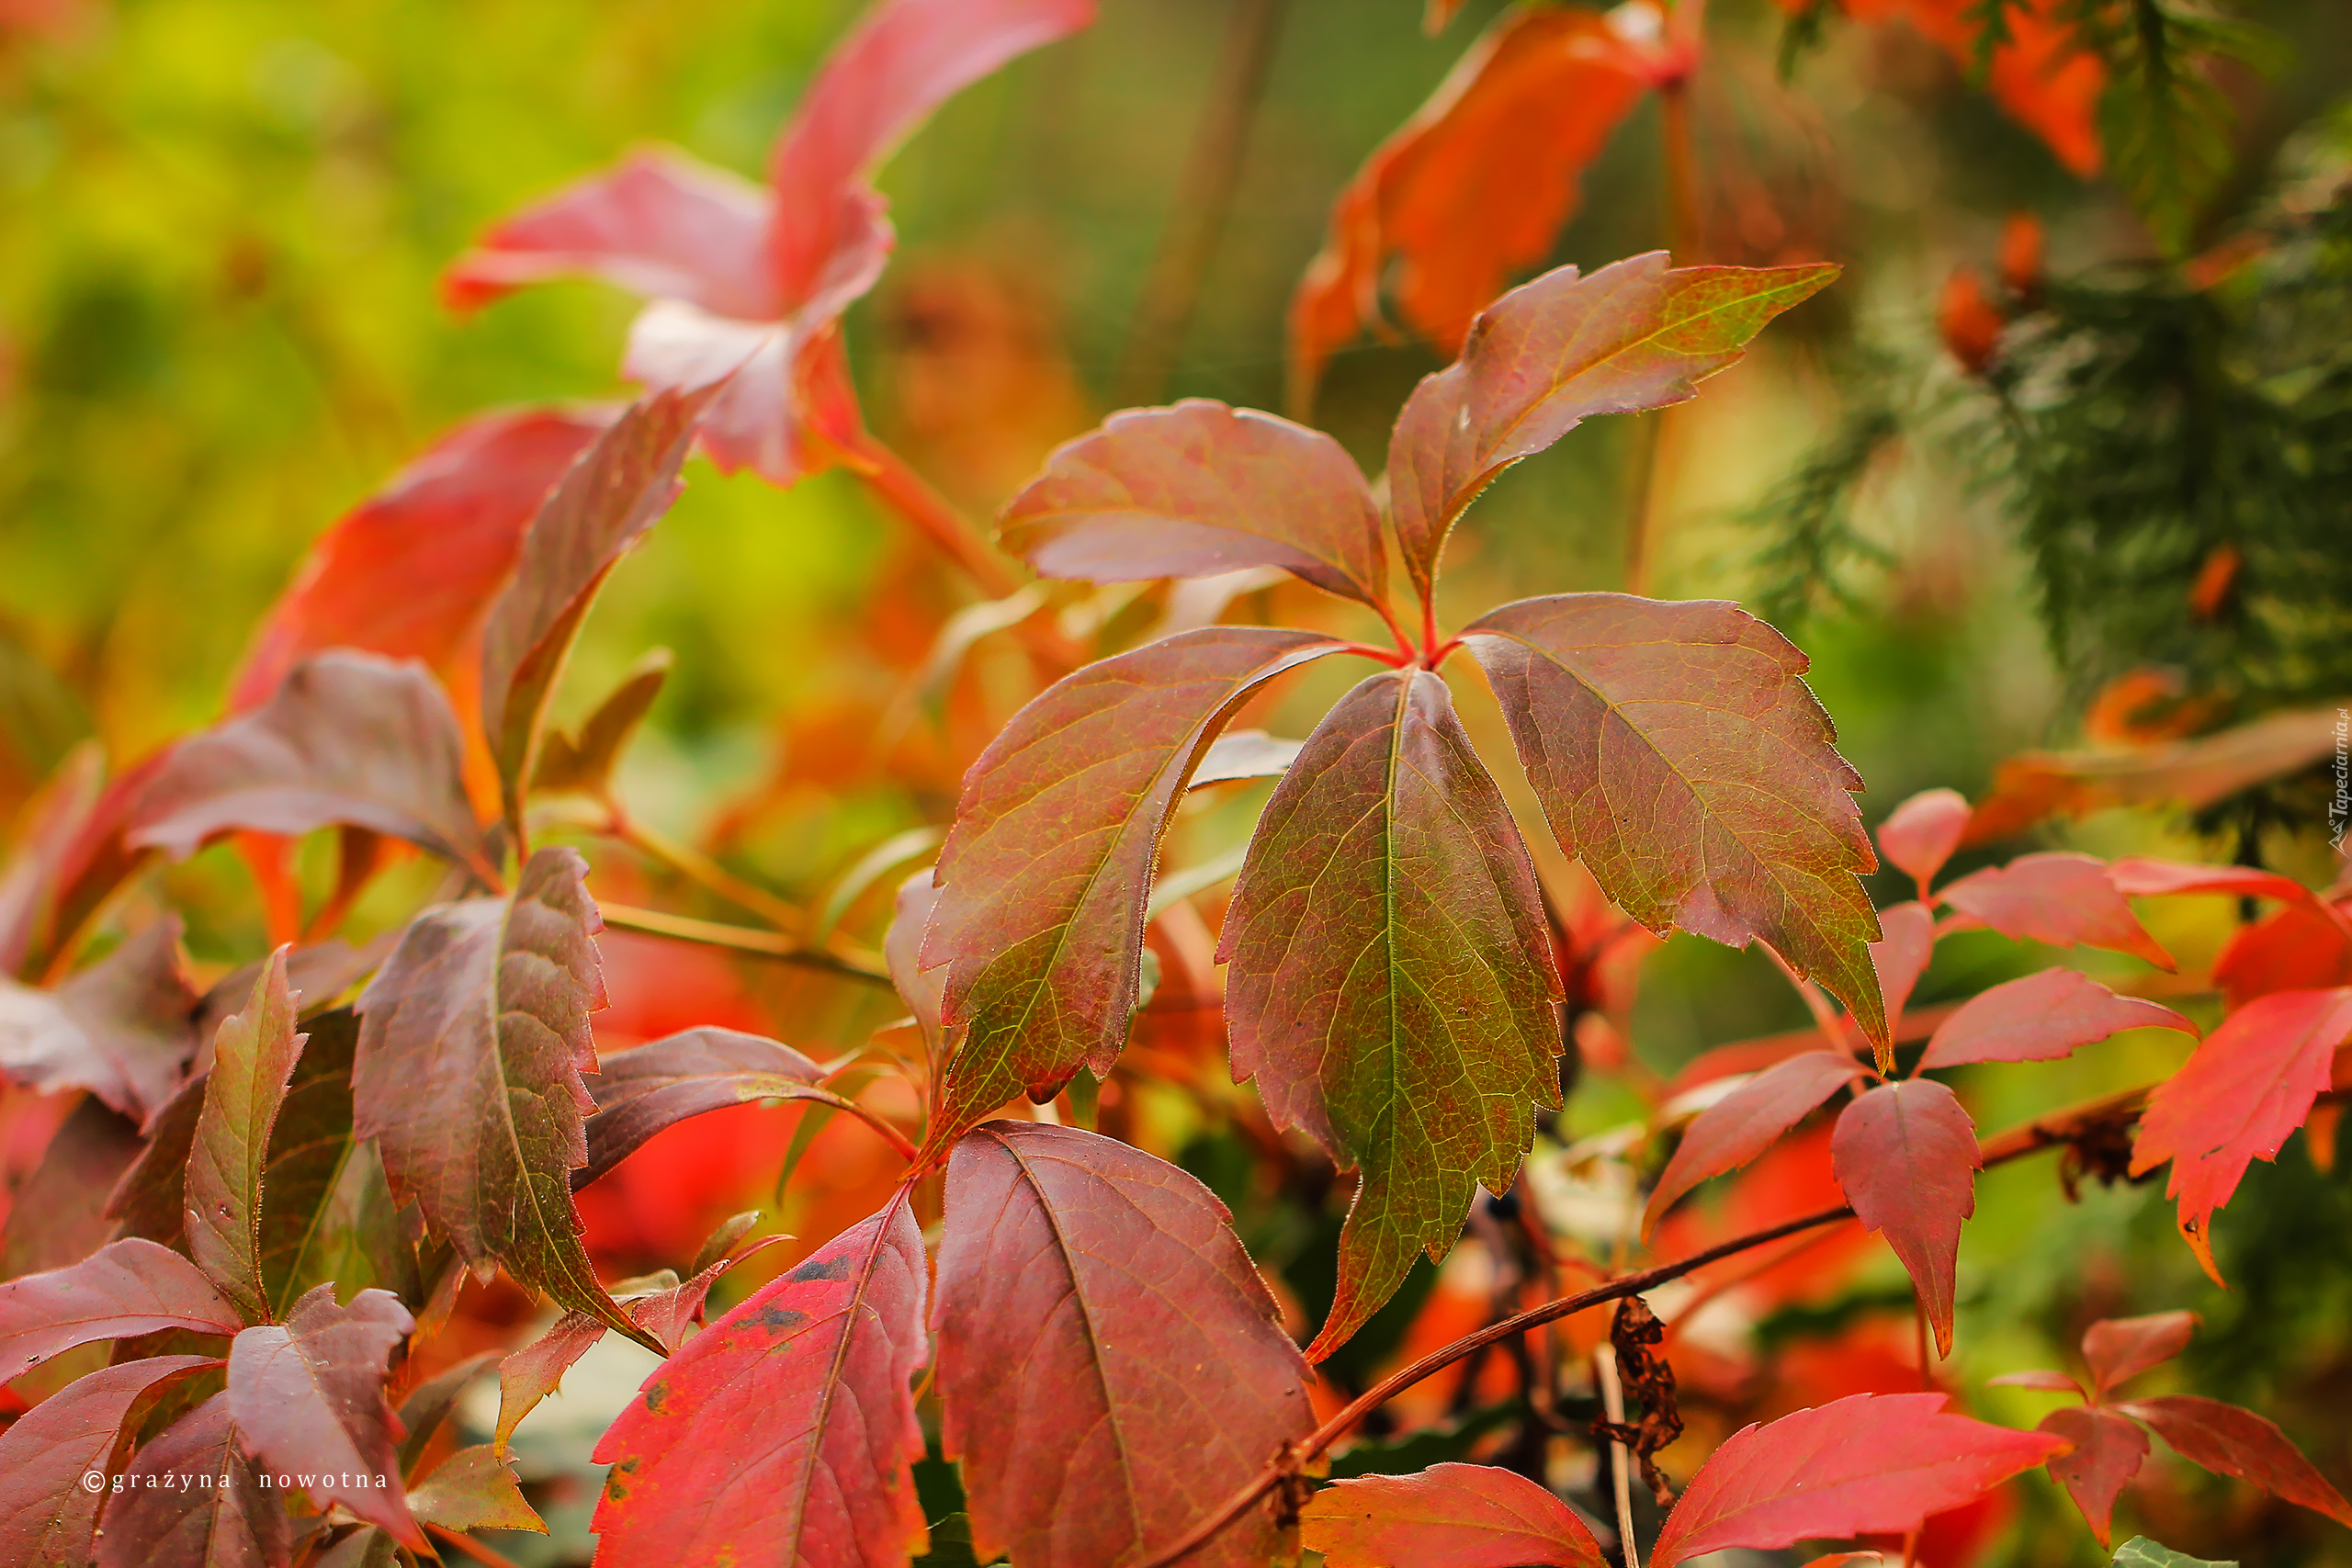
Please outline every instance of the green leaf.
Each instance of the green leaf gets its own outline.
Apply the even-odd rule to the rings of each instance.
[[[1883,1000],[1868,949],[1882,933],[1859,876],[1877,864],[1852,796],[1863,782],[1834,748],[1835,726],[1801,678],[1809,661],[1772,628],[1724,602],[1661,603],[1617,593],[1583,593],[1521,601],[1484,615],[1463,632],[1501,704],[1527,773],[1562,851],[1583,861],[1605,892],[1633,918],[1657,932],[1679,926],[1736,947],[1759,939],[1842,999],[1873,1042],[1887,1043]]]
[[[1137,994],[1147,902],[1163,837],[1190,775],[1234,709],[1265,680],[1340,648],[1317,633],[1218,626],[1170,637],[1067,676],[1020,711],[968,773],[956,819],[934,874],[939,891],[921,952],[923,969],[948,966],[943,1013],[947,1029],[965,1032],[949,1055],[929,1137],[942,1147],[1019,1094],[1047,1100],[1082,1064],[1104,1077],[1125,1044]]]
[[[603,925],[585,890],[586,865],[576,851],[539,850],[527,861],[512,898],[479,898],[429,908],[409,926],[393,955],[360,998],[361,1028],[353,1078],[356,1134],[376,1141],[396,1198],[419,1201],[427,1221],[449,1238],[461,1260],[479,1274],[500,1263],[517,1280],[659,1351],[598,1284],[585,1251],[570,1190],[570,1173],[588,1159],[582,1124],[593,1104],[582,1077],[597,1066],[587,1015],[605,1001],[594,934]]]
[[[277,1114],[264,1178],[260,1257],[273,1312],[280,1314],[315,1285],[334,1280],[345,1292],[368,1287],[383,1288],[412,1301],[423,1292],[415,1256],[402,1232],[378,1151],[353,1133],[352,1074],[360,1028],[356,1013],[344,1007],[308,1020],[309,1035]]]
[[[1559,1105],[1560,990],[1532,863],[1500,793],[1471,748],[1442,679],[1419,671],[1385,672],[1364,681],[1324,718],[1274,791],[1254,836],[1219,949],[1229,964],[1228,1024],[1236,1077],[1254,1079],[1274,1122],[1309,1134],[1362,1179],[1340,1241],[1340,1281],[1330,1314],[1308,1354],[1317,1359],[1346,1340],[1401,1283],[1419,1250],[1441,1258],[1455,1241],[1478,1185],[1506,1190],[1532,1136],[1532,1107]]]
[[[296,1000],[288,985],[285,946],[272,953],[254,984],[245,1010],[223,1022],[214,1038],[215,1062],[209,1074],[185,1179],[186,1233],[188,1252],[251,1323],[273,1320],[261,1259],[260,1233],[265,1175],[271,1134],[306,1036],[295,1032]]]
[[[2135,1537],[2117,1548],[2112,1568],[2239,1568],[2236,1560],[2220,1561],[2199,1559],[2176,1551],[2143,1537]]]

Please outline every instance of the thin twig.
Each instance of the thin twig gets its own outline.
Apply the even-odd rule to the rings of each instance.
[[[1622,1438],[1611,1437],[1609,1445],[1611,1461],[1612,1481],[1622,1568],[1641,1568],[1634,1521],[1631,1489],[1631,1452]],[[1620,1429],[1625,1425],[1625,1407],[1613,1344],[1602,1344],[1593,1350],[1593,1369],[1608,1423]]]
[[[807,916],[797,906],[732,874],[712,857],[632,818],[616,807],[612,812],[611,834],[625,843],[695,882],[731,904],[762,918],[779,931],[797,935],[806,931]]]
[[[1832,1008],[1819,987],[1801,974],[1770,944],[1758,942],[1761,948],[1795,990],[1812,1015],[1827,1048],[1834,1051],[1846,1049],[1848,1034],[1843,1021]]]
[[[862,437],[852,454],[854,469],[874,493],[957,563],[989,599],[1001,599],[1018,591],[1024,581],[1012,564],[964,513],[912,468],[894,449],[869,434]]]
[[[888,971],[874,960],[825,949],[806,946],[784,933],[727,924],[623,905],[600,902],[598,908],[607,927],[718,947],[813,968],[886,987],[893,985]]]
[[[514,1560],[463,1533],[429,1521],[424,1521],[424,1529],[488,1568],[520,1568]]]

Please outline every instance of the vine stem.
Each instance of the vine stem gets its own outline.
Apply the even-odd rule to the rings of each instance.
[[[1368,1415],[1395,1395],[1482,1348],[1531,1329],[1625,1297],[1640,1295],[1706,1266],[1771,1243],[1855,1217],[1851,1206],[1840,1205],[1748,1233],[1684,1257],[1526,1310],[1443,1346],[1379,1382],[1297,1443],[1287,1446],[1277,1461],[1137,1568],[1163,1568],[1182,1562],[1349,1432]],[[1986,1168],[2070,1141],[2086,1127],[2138,1111],[2155,1086],[2149,1085],[2088,1100],[2045,1115],[1979,1143],[1980,1164]]]
[[[729,872],[714,858],[639,821],[615,807],[611,808],[611,834],[626,844],[695,882],[728,902],[762,918],[779,931],[797,935],[805,930],[806,916],[798,907]]]
[[[877,496],[959,565],[988,598],[1003,598],[1018,591],[1024,583],[1010,561],[971,520],[888,445],[863,431],[847,453],[854,471]]]
[[[1823,1036],[1825,1044],[1832,1051],[1846,1050],[1847,1032],[1843,1023],[1817,986],[1801,974],[1770,944],[1759,942],[1766,954],[1789,982],[1804,1002]],[[1891,1064],[1882,1062],[1883,1072]]]
[[[893,985],[887,970],[876,963],[818,947],[808,946],[784,933],[706,920],[620,904],[600,903],[597,908],[608,927],[759,955],[885,987]]]
[[[487,1568],[520,1568],[514,1560],[484,1544],[474,1540],[465,1533],[448,1529],[430,1521],[423,1521],[423,1528],[431,1534]]]

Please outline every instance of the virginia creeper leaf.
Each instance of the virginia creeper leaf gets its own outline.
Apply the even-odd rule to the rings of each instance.
[[[607,1057],[586,1083],[597,1109],[585,1124],[587,1160],[571,1178],[574,1191],[600,1178],[658,1133],[681,1121],[717,1109],[770,1098],[814,1100],[839,1105],[839,1098],[820,1088],[825,1070],[800,1052],[773,1040],[730,1029],[704,1027],[688,1030]]]
[[[2177,1311],[2124,1319],[2108,1319],[2094,1323],[2083,1337],[2082,1350],[2098,1393],[2102,1396],[2123,1382],[2178,1355],[2187,1347],[2201,1319],[2193,1312]]]
[[[336,1502],[413,1549],[424,1549],[426,1540],[407,1509],[396,1450],[402,1430],[383,1393],[388,1359],[413,1329],[414,1321],[395,1297],[381,1290],[361,1290],[346,1306],[336,1304],[333,1285],[322,1284],[296,1302],[282,1324],[247,1327],[232,1342],[226,1394],[230,1413],[250,1452],[272,1471],[291,1472],[319,1507]]]
[[[2334,1052],[2352,1034],[2352,987],[2278,992],[2256,999],[2225,1020],[2177,1073],[2151,1095],[2133,1145],[2131,1170],[2135,1177],[2172,1161],[2165,1196],[2177,1200],[2179,1230],[2211,1277],[2221,1282],[2210,1245],[2212,1212],[2229,1202],[2252,1159],[2273,1160],[2288,1136],[2305,1121],[2318,1094],[2329,1086]]]
[[[1932,960],[1934,944],[1934,918],[1923,904],[1911,900],[1879,911],[1882,935],[1869,949],[1872,966],[1879,978],[1884,1015],[1891,1028],[1900,1018],[1917,982]],[[1892,1063],[1882,1059],[1883,1070]]]
[[[2148,1426],[2180,1455],[2212,1472],[2246,1481],[2278,1497],[2352,1527],[2352,1506],[2273,1423],[2252,1412],[2217,1401],[2192,1395],[2174,1395],[2120,1404],[2113,1408]]]
[[[333,1280],[345,1292],[370,1285],[413,1295],[418,1286],[414,1254],[401,1231],[379,1153],[355,1134],[352,1081],[360,1023],[349,1008],[314,1016],[270,1135],[268,1161],[264,1172],[259,1252],[273,1314],[282,1314],[294,1300],[317,1284]]]
[[[109,1195],[143,1155],[138,1123],[113,1111],[95,1097],[84,1096],[51,1134],[36,1167],[16,1185],[0,1234],[0,1278],[8,1280],[65,1268],[87,1259],[119,1234],[107,1211]],[[176,1236],[179,1218],[175,1196],[166,1232]]]
[[[595,593],[615,564],[672,505],[684,485],[678,475],[701,417],[724,383],[723,374],[704,386],[652,393],[636,402],[590,445],[545,501],[523,536],[515,574],[491,610],[483,636],[481,694],[484,730],[503,781],[509,820],[519,820],[520,799],[537,764],[548,700]]]
[[[2222,894],[2238,897],[2265,897],[2314,908],[2319,901],[2310,890],[2290,877],[2256,867],[2176,862],[2146,857],[2125,857],[2111,863],[2109,875],[2120,892],[2132,897],[2192,894]]]
[[[208,1088],[206,1076],[190,1078],[148,1122],[143,1146],[137,1146],[134,1159],[121,1170],[104,1202],[103,1214],[119,1223],[115,1234],[175,1246],[183,1239],[186,1215],[185,1176]],[[93,1100],[85,1104],[103,1111],[103,1106]]]
[[[479,1273],[503,1263],[514,1277],[645,1343],[644,1337],[600,1289],[583,1247],[569,1176],[588,1158],[583,1118],[594,1107],[582,1078],[597,1066],[587,1015],[606,1000],[593,934],[603,927],[584,887],[586,863],[574,850],[537,850],[526,864],[511,898],[484,897],[431,908],[413,920],[392,957],[358,1000],[361,1026],[353,1078],[356,1135],[375,1140],[396,1195],[419,1202],[428,1222],[449,1237],[460,1259]]]
[[[1668,1568],[1706,1552],[1731,1547],[1781,1548],[1806,1540],[1914,1530],[1925,1517],[1970,1503],[1997,1483],[2042,1463],[2064,1444],[2046,1434],[2019,1432],[1943,1412],[1942,1393],[1853,1395],[1760,1426],[1750,1425],[1724,1442],[1692,1478],[1653,1548],[1652,1568]]]
[[[2213,978],[2222,989],[2227,1006],[2233,1012],[2256,998],[2284,990],[2320,989],[2352,985],[2352,938],[2314,901],[2312,906],[2288,905],[2250,924],[2238,927],[2213,963]]]
[[[1933,1080],[1917,1078],[1878,1086],[1859,1097],[1840,1114],[1831,1143],[1836,1177],[1866,1229],[1883,1234],[1911,1275],[1936,1336],[1939,1353],[1949,1356],[1953,1328],[1956,1258],[1962,1224],[1974,1213],[1973,1175],[1982,1166],[1973,1123],[1950,1089]]]
[[[2059,946],[2087,945],[2130,953],[2168,971],[2176,967],[2170,956],[2142,926],[2104,863],[2087,855],[2054,852],[2022,855],[2003,867],[1987,867],[1952,884],[1941,896],[1951,908],[1976,919],[2006,936]]]
[[[2196,1035],[2195,1024],[2171,1010],[2141,998],[2120,996],[2075,971],[2052,967],[1987,989],[1961,1006],[1936,1030],[1919,1064],[1920,1071],[1977,1062],[2018,1062],[2059,1059],[2081,1047],[2132,1028],[2163,1028]]]
[[[1564,852],[1581,858],[1607,894],[1634,919],[1660,933],[1677,924],[1736,947],[1761,939],[1842,1000],[1875,1043],[1891,1038],[1868,947],[1882,932],[1858,876],[1877,863],[1852,797],[1862,781],[1834,748],[1835,727],[1802,679],[1809,661],[1772,628],[1724,602],[1659,603],[1615,593],[1582,593],[1518,602],[1484,615],[1463,632],[1501,704],[1522,762]]]
[[[1280,1325],[1277,1308],[1231,1229],[1228,1212],[1193,1178],[1123,1143],[1075,1129],[996,1121],[969,1133],[952,1151],[933,1325],[938,1335],[943,1450],[961,1463],[977,1556],[989,1561],[1008,1550],[1026,1568],[1109,1568],[1143,1560],[1236,1490],[1314,1424],[1302,1358]],[[1196,1553],[1199,1562],[1231,1568],[1265,1562],[1275,1540],[1271,1512],[1241,1519]]]
[[[407,840],[463,863],[481,862],[481,835],[462,781],[463,739],[446,696],[423,666],[337,649],[312,656],[294,667],[266,703],[178,743],[131,813],[129,842],[185,859],[207,842],[236,828],[294,836],[334,823],[351,824]]]
[[[1408,573],[1426,600],[1448,532],[1463,510],[1507,466],[1551,446],[1587,417],[1662,407],[1691,399],[1696,382],[1730,367],[1766,322],[1828,284],[1839,270],[1829,263],[1763,269],[1715,266],[1670,270],[1664,252],[1617,262],[1586,277],[1572,266],[1558,268],[1509,292],[1478,313],[1457,364],[1422,379],[1398,416],[1388,453],[1391,514]]]
[[[944,1021],[966,1032],[947,1061],[931,1134],[944,1144],[1023,1092],[1045,1101],[1083,1064],[1103,1077],[1125,1043],[1137,992],[1146,907],[1161,842],[1190,773],[1231,712],[1262,682],[1339,647],[1316,633],[1217,626],[1164,639],[1068,675],[1021,710],[971,767],[933,877],[938,890],[920,961],[925,969],[946,966]]]
[[[122,1114],[142,1121],[172,1098],[198,1043],[192,1018],[198,999],[186,979],[177,953],[182,921],[168,914],[122,942],[116,950],[51,991],[40,991],[0,976],[0,1075],[40,1094],[83,1088]]]
[[[1878,844],[1885,859],[1912,876],[1925,898],[1933,881],[1962,840],[1971,813],[1966,799],[1951,789],[1932,789],[1911,796],[1899,805],[1878,829]]]
[[[1758,1074],[1708,1108],[1693,1121],[1659,1179],[1643,1214],[1644,1239],[1676,1201],[1706,1179],[1748,1164],[1839,1089],[1866,1075],[1864,1066],[1844,1052],[1811,1051],[1792,1056]]]
[[[1317,1359],[1345,1341],[1404,1280],[1418,1251],[1442,1257],[1456,1239],[1477,1185],[1506,1191],[1532,1135],[1532,1108],[1559,1104],[1560,988],[1531,861],[1499,791],[1477,758],[1438,675],[1422,671],[1378,673],[1358,685],[1317,725],[1261,816],[1220,940],[1219,956],[1229,963],[1227,1020],[1236,1078],[1253,1079],[1276,1125],[1305,1131],[1361,1178],[1340,1239],[1338,1294],[1308,1356]]]
[[[503,1359],[501,1352],[492,1351],[474,1355],[417,1385],[404,1397],[397,1413],[403,1433],[396,1456],[404,1478],[412,1473],[425,1453],[438,1429],[456,1406],[467,1388],[482,1373],[495,1368]]]
[[[617,411],[607,409],[538,409],[493,412],[468,420],[446,433],[377,492],[321,535],[295,579],[266,616],[232,690],[231,705],[241,712],[265,703],[301,659],[330,648],[360,649],[396,660],[421,659],[449,682],[460,711],[471,714],[475,677],[467,658],[484,614],[514,568],[524,532],[550,489]]]
[[[215,1395],[183,1416],[139,1452],[126,1477],[126,1490],[107,1506],[97,1541],[96,1568],[288,1568],[292,1551],[292,1524],[279,1498],[263,1490],[240,1442],[225,1395]]]
[[[130,1337],[171,1328],[232,1337],[243,1325],[238,1313],[197,1267],[176,1252],[144,1239],[127,1238],[110,1243],[87,1258],[70,1267],[0,1283],[0,1369],[10,1380],[63,1350],[97,1340]]]
[[[485,1444],[458,1450],[439,1464],[409,1495],[410,1510],[417,1519],[455,1530],[484,1529],[516,1529],[547,1535],[548,1528],[524,1498],[512,1468],[496,1446]]]
[[[296,1004],[287,980],[285,947],[273,952],[250,995],[245,1010],[224,1022],[215,1039],[215,1056],[186,1176],[186,1238],[189,1253],[249,1322],[269,1322],[273,1314],[261,1258],[261,1218],[266,1169],[271,1134],[306,1037],[295,1032]]]
[[[1542,1485],[1515,1472],[1487,1465],[1442,1462],[1410,1476],[1374,1475],[1338,1482],[1309,1499],[1300,1515],[1301,1545],[1322,1553],[1329,1568],[1601,1568],[1606,1563],[1590,1531],[1572,1509]]]
[[[99,1508],[108,1494],[90,1491],[82,1483],[85,1473],[119,1474],[141,1418],[177,1384],[220,1363],[204,1357],[180,1356],[144,1359],[99,1369],[56,1392],[0,1433],[0,1562],[29,1568],[81,1568],[92,1559]]]
[[[2113,1410],[2096,1406],[2070,1406],[2050,1413],[2036,1428],[2074,1445],[2072,1452],[2053,1457],[2047,1462],[2051,1475],[2061,1483],[2084,1517],[2103,1551],[2110,1543],[2113,1507],[2121,1492],[2139,1472],[2150,1450],[2148,1440],[2136,1423]]]
[[[921,1236],[901,1193],[879,1214],[851,1228],[705,1330],[655,1372],[599,1442],[594,1458],[612,1467],[592,1526],[614,1561],[901,1568],[926,1536],[910,1466],[925,1450],[909,1381],[928,1354],[922,1319],[928,1271]]]
[[[1987,1386],[2026,1388],[2043,1392],[2072,1393],[2079,1398],[2088,1398],[2086,1392],[2077,1381],[2063,1373],[2047,1370],[2033,1370],[2000,1375],[1987,1380]]]
[[[577,736],[555,729],[548,730],[530,785],[535,790],[578,793],[606,800],[612,793],[612,774],[621,753],[639,728],[663,685],[675,657],[666,649],[654,649],[636,662],[628,675],[582,723]]]
[[[1356,463],[1332,437],[1275,416],[1193,398],[1170,407],[1128,410],[1112,415],[1098,430],[1061,446],[1048,457],[1044,471],[1007,503],[1000,524],[1002,545],[1045,576],[1102,582],[1204,576],[1257,566],[1280,567],[1332,593],[1378,607],[1385,592],[1386,567],[1378,506]]]

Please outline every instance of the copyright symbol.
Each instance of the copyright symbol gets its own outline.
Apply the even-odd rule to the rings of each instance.
[[[107,1483],[106,1472],[93,1470],[85,1472],[81,1479],[81,1483],[85,1491],[94,1494],[103,1491]]]

